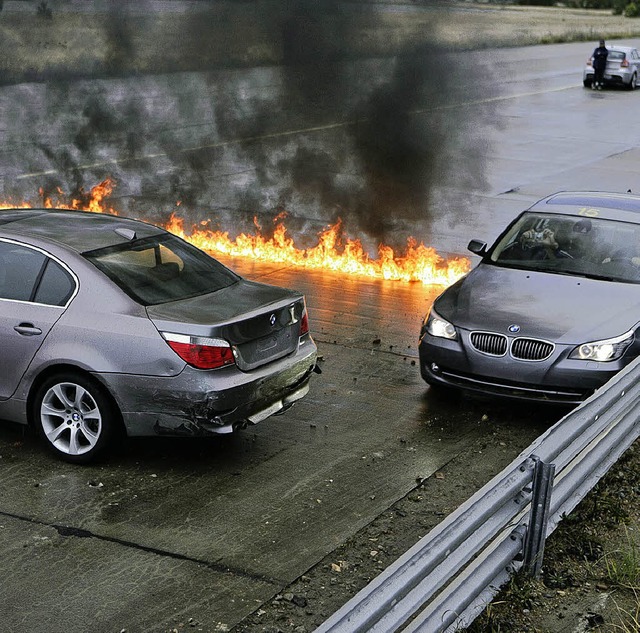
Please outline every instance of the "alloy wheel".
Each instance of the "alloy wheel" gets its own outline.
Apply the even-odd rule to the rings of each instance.
[[[53,385],[44,394],[40,407],[40,420],[44,434],[53,447],[62,453],[71,456],[82,455],[89,452],[96,447],[100,439],[103,428],[103,417],[95,398],[89,390],[82,386],[73,382],[61,382]]]

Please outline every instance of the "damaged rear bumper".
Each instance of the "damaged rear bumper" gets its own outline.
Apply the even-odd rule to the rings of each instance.
[[[242,372],[233,366],[210,371],[205,371],[186,366],[180,374],[173,377],[156,377],[113,374],[101,374],[97,377],[108,386],[118,403],[128,436],[199,436],[228,433],[262,421],[272,415],[283,412],[308,393],[310,377],[316,367],[316,348],[311,338],[293,355],[249,372]]]

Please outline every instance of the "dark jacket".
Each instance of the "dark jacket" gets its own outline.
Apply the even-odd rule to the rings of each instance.
[[[593,55],[593,69],[605,69],[606,65],[608,53],[608,49],[604,46],[599,46],[594,50]]]

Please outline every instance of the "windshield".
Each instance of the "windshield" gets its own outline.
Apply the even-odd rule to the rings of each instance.
[[[529,270],[536,270],[633,283],[640,283],[640,225],[601,218],[591,218],[569,215],[560,215],[525,212],[507,230],[491,249],[488,257],[489,261],[501,265]]]
[[[154,305],[210,293],[231,285],[240,279],[237,275],[209,255],[171,234],[158,235],[84,253],[83,255],[135,300],[143,305]]]

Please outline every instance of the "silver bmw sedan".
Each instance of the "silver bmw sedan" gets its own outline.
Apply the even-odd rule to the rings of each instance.
[[[284,411],[308,392],[311,373],[316,369],[316,347],[311,337],[304,297],[297,292],[245,280],[209,255],[164,230],[143,222],[114,216],[65,210],[15,209],[0,212],[0,347],[4,353],[0,369],[0,419],[34,425],[57,456],[74,463],[88,462],[105,451],[120,433],[132,436],[174,435],[191,436],[228,433]]]
[[[539,201],[515,218],[493,245],[472,239],[468,248],[481,258],[476,267],[437,298],[422,324],[419,347],[421,375],[434,388],[454,388],[492,396],[573,404],[581,402],[640,354],[640,341],[637,334],[640,328],[640,195],[600,192],[558,192]]]

